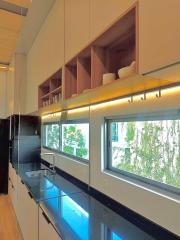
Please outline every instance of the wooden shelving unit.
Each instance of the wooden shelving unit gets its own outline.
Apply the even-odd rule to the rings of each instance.
[[[62,70],[60,69],[48,79],[39,86],[38,93],[38,104],[39,108],[46,107],[50,105],[58,103],[61,100],[62,96]]]
[[[86,91],[103,85],[103,74],[108,73],[115,73],[117,80],[118,78],[118,71],[119,69],[130,65],[133,61],[137,62],[136,51],[137,46],[136,41],[136,6],[135,6],[100,36],[91,43],[84,49],[74,58],[65,65],[65,89],[64,98],[67,99],[79,94],[86,92]]]
[[[76,93],[77,95],[77,60],[76,58],[74,59],[68,63],[65,67],[65,76],[66,80],[65,89],[65,98],[69,98],[75,95]]]

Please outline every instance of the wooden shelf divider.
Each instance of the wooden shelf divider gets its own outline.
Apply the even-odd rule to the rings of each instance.
[[[136,5],[123,16],[107,30],[91,43],[84,49],[75,57],[65,65],[65,91],[64,98],[66,99],[70,98],[76,94],[84,93],[84,90],[94,89],[103,85],[103,74],[108,73],[114,73],[117,79],[119,78],[118,74],[118,70],[122,68],[130,65],[133,61],[137,62],[136,55],[136,51],[137,47],[136,40],[137,39],[136,34]]]
[[[38,91],[38,104],[39,108],[40,108],[59,102],[61,99],[62,93],[62,69],[60,69],[54,74],[39,86]]]

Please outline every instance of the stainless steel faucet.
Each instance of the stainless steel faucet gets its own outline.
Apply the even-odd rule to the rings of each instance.
[[[50,152],[46,153],[41,153],[41,156],[49,155],[52,156],[53,164],[49,164],[51,165],[49,166],[53,172],[54,173],[56,173],[55,166],[55,154]]]

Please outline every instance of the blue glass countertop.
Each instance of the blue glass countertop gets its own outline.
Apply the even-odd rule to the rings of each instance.
[[[82,192],[82,190],[63,177],[58,174],[47,176],[43,176],[43,175],[35,177],[29,177],[26,172],[42,169],[46,169],[47,167],[41,164],[30,163],[26,163],[24,164],[20,164],[17,166],[13,166],[15,167],[17,172],[21,179],[25,184],[32,195],[35,201],[38,202],[42,200],[57,197],[63,196],[67,194],[72,194]]]
[[[155,239],[147,233],[118,214],[116,213],[106,206],[98,201],[94,198],[63,177],[57,174],[48,176],[28,177],[27,172],[46,168],[46,166],[34,163],[28,163],[24,164],[14,165],[17,173],[25,184],[35,200],[49,218],[52,224],[63,240],[151,240]]]
[[[64,193],[65,196],[49,199],[43,200],[40,204],[40,206],[50,219],[52,223],[63,240],[153,240],[154,238],[150,236],[145,232],[140,229],[104,205],[102,204],[94,198],[85,193],[79,193],[68,195]]]

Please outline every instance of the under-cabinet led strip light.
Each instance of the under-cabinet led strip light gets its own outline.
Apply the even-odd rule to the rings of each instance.
[[[120,104],[127,103],[129,102],[130,104],[134,102],[141,101],[149,100],[155,98],[159,98],[165,96],[169,94],[175,94],[179,92],[180,94],[180,85],[176,86],[161,89],[153,90],[154,91],[149,90],[149,92],[147,91],[145,91],[145,93],[138,94],[134,94],[130,96],[108,101],[105,102],[92,104],[88,106],[84,107],[76,108],[68,110],[66,111],[69,113],[77,113],[90,110],[88,109],[90,108],[95,109],[108,107],[113,106]],[[61,116],[61,112],[56,112],[58,113],[54,113],[42,116],[42,119],[46,119],[52,117]]]
[[[60,117],[61,116],[61,112],[55,112],[57,113],[53,113],[46,115],[44,115],[40,118],[42,118],[42,120],[54,117]]]

